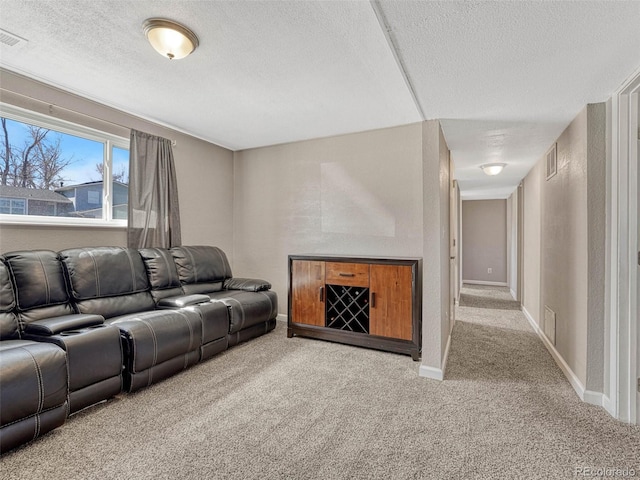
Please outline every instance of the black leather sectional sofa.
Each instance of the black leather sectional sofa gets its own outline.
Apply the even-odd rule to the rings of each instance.
[[[58,252],[44,250],[11,252],[3,255],[0,262],[0,452],[5,452],[63,424],[69,415],[120,393],[138,390],[183,370],[236,344],[274,330],[277,313],[277,297],[270,284],[263,280],[234,278],[225,253],[215,246],[182,246],[169,249],[151,248],[138,250],[119,247],[95,247],[70,249]]]

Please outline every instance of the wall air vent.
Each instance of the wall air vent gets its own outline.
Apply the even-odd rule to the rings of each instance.
[[[1,43],[10,47],[14,47],[22,43],[26,43],[27,40],[0,28],[0,43]]]

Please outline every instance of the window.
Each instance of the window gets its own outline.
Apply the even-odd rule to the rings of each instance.
[[[0,198],[0,213],[5,214],[20,214],[24,215],[26,212],[25,203],[26,203],[24,199]]]
[[[100,203],[101,191],[94,190],[94,191],[89,190],[88,193],[87,191],[88,196],[87,200],[89,204],[98,204]]]
[[[89,128],[0,103],[0,222],[16,223],[102,225],[126,225],[128,203],[129,140]]]

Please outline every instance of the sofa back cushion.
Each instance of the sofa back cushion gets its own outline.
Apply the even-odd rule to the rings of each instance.
[[[224,280],[232,277],[231,268],[225,253],[217,247],[209,246],[181,246],[170,249],[175,262],[179,278],[185,293],[188,294],[205,293],[222,290]]]
[[[71,314],[75,313],[71,305],[63,269],[57,253],[47,250],[34,250],[12,252],[5,254],[5,261],[15,289],[15,297],[16,309],[21,329],[28,323],[35,320]]]
[[[119,247],[89,247],[64,250],[60,253],[60,257],[65,267],[70,284],[70,291],[72,299],[80,313],[100,314],[106,318],[110,318],[114,316],[154,309],[155,304],[149,290],[149,284],[144,264],[139,252],[135,249]]]
[[[10,279],[9,270],[0,257],[0,340],[16,339],[20,338],[17,316],[14,311],[15,305],[15,299],[13,290],[13,286]]]
[[[181,285],[180,280],[172,254],[168,249],[160,248],[145,248],[139,250],[144,263],[153,298],[157,302],[161,299],[166,297],[184,295]]]

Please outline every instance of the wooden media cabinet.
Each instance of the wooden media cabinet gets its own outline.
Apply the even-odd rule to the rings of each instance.
[[[297,335],[409,355],[415,360],[419,360],[421,351],[421,300],[422,296],[421,275],[421,258],[381,258],[302,255],[289,255],[288,338]]]

